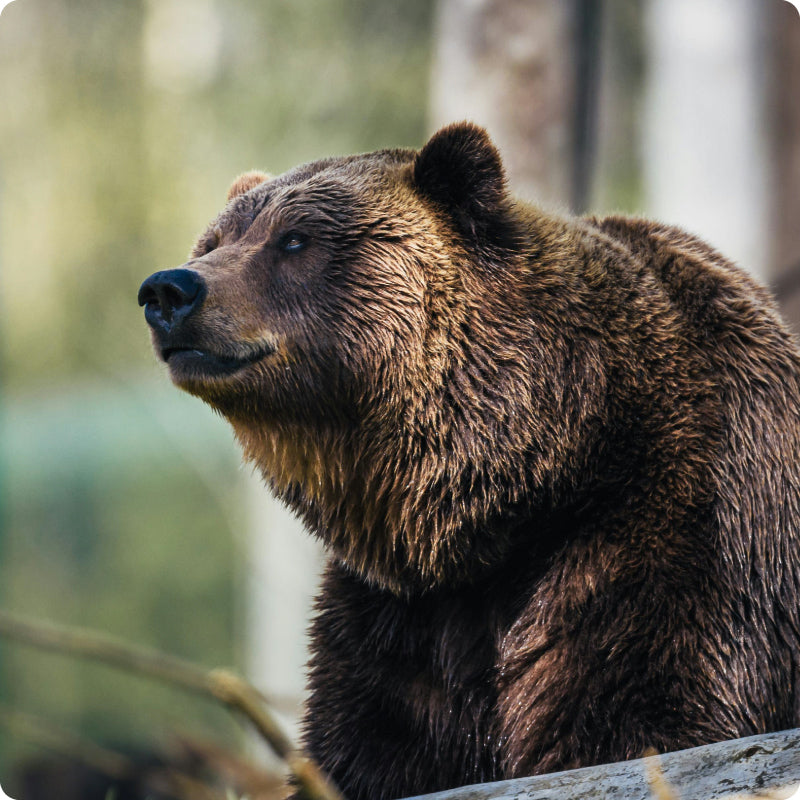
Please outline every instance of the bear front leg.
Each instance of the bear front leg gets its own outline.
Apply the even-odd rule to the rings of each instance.
[[[476,633],[480,628],[469,614],[482,610],[481,596],[468,591],[462,596],[429,594],[423,598],[407,599],[368,586],[333,563],[327,570],[311,631],[310,692],[304,727],[304,743],[310,755],[321,765],[349,800],[389,800],[498,778],[491,721],[497,703],[493,670],[496,653],[493,640]],[[455,638],[464,644],[456,653],[446,647]],[[464,636],[452,627],[466,615]]]
[[[584,603],[552,602],[546,605],[536,595],[506,636],[501,649],[498,719],[503,776],[511,778],[638,758],[650,748],[664,752],[791,727],[791,710],[775,691],[775,667],[789,660],[779,658],[777,646],[716,597],[704,597],[686,585],[661,586],[642,579],[605,587],[605,592],[584,598]]]

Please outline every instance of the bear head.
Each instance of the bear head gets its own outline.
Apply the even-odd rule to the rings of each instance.
[[[256,463],[274,489],[352,570],[394,591],[425,588],[474,575],[507,555],[522,510],[545,499],[581,458],[584,421],[592,416],[604,382],[600,359],[579,352],[564,331],[566,318],[581,321],[566,309],[569,259],[561,251],[569,236],[560,222],[516,205],[507,192],[501,159],[485,131],[466,122],[440,130],[421,150],[389,150],[313,162],[274,178],[258,172],[243,174],[231,187],[226,207],[201,236],[185,266],[152,274],[138,292],[156,349],[175,384],[207,402],[230,421],[248,459]]]

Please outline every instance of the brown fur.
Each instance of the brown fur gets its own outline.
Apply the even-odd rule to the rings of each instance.
[[[249,171],[238,176],[230,186],[227,194],[226,201],[228,202],[235,197],[244,194],[253,189],[263,182],[270,180],[271,176],[266,173],[259,171]]]
[[[697,238],[668,226],[629,218],[562,219],[509,197],[498,154],[482,130],[464,123],[439,132],[421,151],[385,151],[312,163],[244,191],[240,185],[185,267],[204,281],[203,301],[178,325],[154,333],[157,349],[181,346],[201,355],[168,359],[173,380],[228,416],[248,458],[328,548],[331,556],[314,623],[306,744],[352,800],[399,797],[481,781],[588,765],[793,726],[798,723],[798,528],[800,365],[797,349],[764,289]],[[226,360],[222,371],[206,366],[204,352]]]

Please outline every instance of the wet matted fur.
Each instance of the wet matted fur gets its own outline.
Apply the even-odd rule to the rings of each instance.
[[[460,123],[438,132],[420,151],[390,150],[311,163],[276,178],[253,172],[236,179],[226,208],[202,236],[184,270],[140,296],[174,382],[227,416],[246,454],[281,497],[327,545],[330,556],[313,626],[305,744],[351,800],[375,800],[640,756],[649,746],[664,751],[798,725],[798,529],[800,364],[797,347],[763,288],[709,246],[676,228],[633,218],[562,218],[516,200],[507,193],[501,159],[483,129]]]

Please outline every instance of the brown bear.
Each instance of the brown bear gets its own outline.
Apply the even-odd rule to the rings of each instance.
[[[484,130],[463,122],[438,131],[421,150],[389,150],[304,164],[275,179],[255,172],[238,178],[226,207],[199,240],[187,265],[148,277],[138,293],[158,352],[176,385],[198,396],[229,419],[247,458],[257,464],[272,488],[326,544],[330,557],[313,624],[305,745],[350,800],[395,798],[468,784],[590,765],[795,726],[800,708],[800,357],[766,290],[696,237],[661,224],[630,218],[570,218],[551,214],[509,196],[499,155]]]

